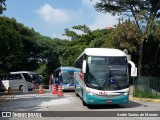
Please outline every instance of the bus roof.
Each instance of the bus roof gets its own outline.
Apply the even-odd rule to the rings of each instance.
[[[59,70],[65,70],[68,71],[66,70],[71,71],[79,71],[79,69],[74,67],[67,66],[63,66],[58,68],[54,71],[61,69]]]
[[[31,71],[17,71],[15,72],[10,72],[10,74],[12,74],[23,73],[36,74],[38,73]]]
[[[121,56],[126,56],[126,54],[122,51],[118,49],[110,48],[86,48],[81,54],[78,58],[78,59],[84,54],[92,56],[116,56],[114,57],[118,56],[116,57]]]

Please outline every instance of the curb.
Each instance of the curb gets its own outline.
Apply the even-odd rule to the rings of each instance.
[[[135,100],[142,101],[151,102],[155,102],[160,103],[160,99],[156,99],[144,98],[140,98],[130,97],[129,100]]]
[[[1,96],[0,97],[0,105],[1,105],[9,101],[13,98],[13,95],[3,95]]]

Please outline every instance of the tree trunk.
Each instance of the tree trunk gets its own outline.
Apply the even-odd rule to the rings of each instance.
[[[144,40],[142,40],[140,44],[139,52],[139,56],[138,69],[138,76],[141,76],[143,72],[142,73],[143,63],[143,52]]]

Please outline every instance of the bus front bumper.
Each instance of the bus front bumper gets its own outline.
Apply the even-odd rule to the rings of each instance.
[[[63,90],[75,90],[74,84],[63,84],[62,87]]]
[[[86,104],[94,104],[94,105],[98,104],[96,105],[100,104],[98,105],[103,104],[127,104],[129,101],[129,95],[122,95],[114,98],[104,97],[99,96],[95,95],[91,95],[88,93],[86,93],[86,99],[85,100]]]

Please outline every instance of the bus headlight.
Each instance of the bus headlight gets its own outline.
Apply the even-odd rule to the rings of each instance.
[[[94,94],[90,92],[89,94],[88,92],[88,94],[93,96]]]
[[[88,88],[85,89],[86,93],[90,93],[90,89],[86,89]]]
[[[91,89],[86,89],[86,93],[89,93],[87,94],[94,96],[92,95],[97,95],[89,90]]]
[[[130,92],[126,92],[121,95],[125,95],[125,96],[130,94],[128,93]]]

